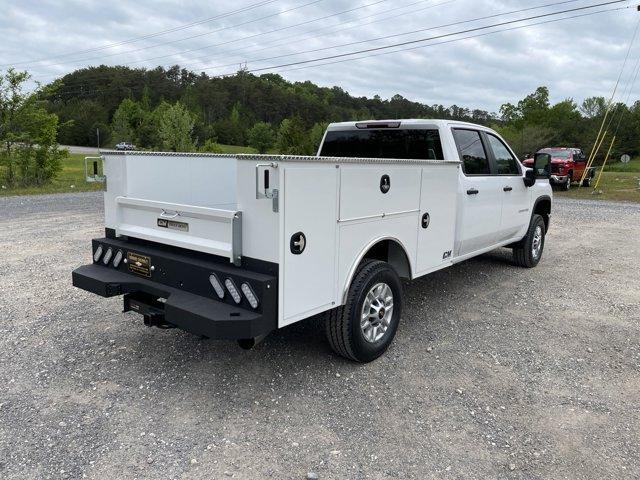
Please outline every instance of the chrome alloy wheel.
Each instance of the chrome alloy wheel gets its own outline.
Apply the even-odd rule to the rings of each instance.
[[[543,239],[542,228],[539,224],[535,230],[532,243],[532,255],[534,259],[538,259],[541,253]]]
[[[389,327],[393,316],[393,293],[390,287],[385,283],[378,283],[370,289],[365,298],[361,314],[361,320],[360,324],[363,335],[367,342],[374,343],[383,338]]]

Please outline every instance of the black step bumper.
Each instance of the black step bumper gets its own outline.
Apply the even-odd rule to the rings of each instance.
[[[144,277],[130,273],[124,264],[118,268],[98,262],[80,267],[72,272],[72,281],[74,286],[104,297],[124,295],[125,311],[135,311],[144,315],[146,320],[153,315],[155,324],[168,324],[198,335],[222,339],[250,339],[266,335],[277,327],[277,278],[226,265],[194,259],[174,253],[168,254],[152,247],[132,245],[125,241],[105,238],[93,241],[94,251],[99,243],[105,250],[109,247],[122,249],[125,254],[129,251],[150,256],[162,275],[157,275],[157,279]],[[243,297],[241,305],[236,305],[227,291],[224,300],[219,299],[209,283],[209,276],[213,272],[222,280],[230,277],[238,287],[245,278],[260,297],[260,308],[252,309]],[[181,285],[180,289],[170,284]]]

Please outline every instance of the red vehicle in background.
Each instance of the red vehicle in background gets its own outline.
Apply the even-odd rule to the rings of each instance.
[[[551,155],[551,173],[550,182],[561,187],[565,191],[570,189],[572,182],[579,182],[585,170],[587,162],[586,156],[580,148],[574,148],[559,147],[557,148],[543,148],[536,153],[546,153]],[[595,168],[590,168],[581,186],[589,187],[592,183],[592,180],[595,175]],[[526,167],[533,168],[533,158],[527,158],[522,162]]]

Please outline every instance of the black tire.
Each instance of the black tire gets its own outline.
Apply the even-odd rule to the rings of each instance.
[[[534,214],[532,217],[529,228],[525,237],[513,248],[513,256],[516,263],[519,267],[531,268],[536,267],[542,257],[544,247],[546,230],[544,221],[541,215]],[[539,227],[541,235],[539,251],[536,257],[533,250],[534,238]]]
[[[569,172],[567,176],[567,179],[561,186],[562,191],[569,191],[571,188],[572,172]]]
[[[365,363],[373,361],[384,353],[392,342],[397,330],[402,310],[402,286],[398,275],[388,263],[377,260],[365,260],[356,272],[348,293],[345,305],[327,312],[325,320],[327,337],[332,349],[338,354],[353,361]],[[392,292],[393,308],[389,323],[382,337],[375,341],[368,341],[360,325],[360,319],[367,295],[373,287],[381,283],[387,285]]]
[[[591,187],[593,177],[589,174],[588,174],[589,176],[584,179],[582,183],[582,187]]]

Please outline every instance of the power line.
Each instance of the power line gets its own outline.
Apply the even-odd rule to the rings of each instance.
[[[133,43],[143,40],[160,36],[179,31],[220,19],[261,7],[278,1],[280,0],[265,0],[251,5],[193,22],[163,30],[140,36],[109,44],[84,50],[73,51],[41,59],[29,60],[4,64],[0,64],[0,66],[20,65],[43,62],[48,60],[98,51]]]
[[[395,50],[387,52],[383,52],[328,62],[311,65],[306,65],[301,67],[279,70],[280,72],[284,72],[302,70],[319,66],[323,66],[330,65],[369,58],[416,50],[433,46],[455,43],[459,41],[477,38],[505,32],[519,30],[525,28],[549,24],[567,20],[592,16],[603,13],[625,10],[633,7],[619,7],[617,8],[605,9],[592,12],[532,23],[520,26],[511,27],[452,39],[438,42]]]
[[[324,27],[306,32],[302,34],[297,34],[278,38],[273,41],[261,44],[261,48],[249,50],[250,53],[267,50],[273,47],[288,45],[291,42],[276,43],[283,40],[287,40],[301,37],[301,41],[314,39],[356,28],[383,22],[409,14],[414,14],[440,6],[450,4],[460,0],[447,0],[442,2],[434,4],[408,12],[405,12],[368,22],[363,23],[359,21],[353,25],[343,28],[335,29],[335,27],[348,24],[353,24],[355,20],[350,20],[336,24],[330,27]],[[362,20],[378,16],[387,13],[405,9],[418,4],[431,1],[433,0],[420,0],[410,4],[386,10],[369,15],[361,17],[357,20]],[[238,52],[246,51],[242,48],[225,53],[221,55],[199,57],[192,59],[197,63],[203,63],[203,60],[208,60]],[[326,32],[318,35],[308,35],[308,33],[325,31]],[[237,39],[238,41],[252,38],[254,36],[250,36]],[[191,62],[187,64],[187,66],[195,64]],[[135,62],[149,61],[148,60],[137,61]]]
[[[608,124],[606,123],[612,108],[612,103],[616,95],[618,87],[628,61],[634,43],[637,37],[640,27],[640,20],[639,20],[634,30],[633,35],[626,53],[623,64],[617,79],[610,99],[597,135],[586,165],[580,180],[580,185],[582,185],[590,168],[595,160],[596,157],[607,133],[606,127],[608,129],[611,123],[611,119]]]
[[[288,66],[306,64],[305,66],[293,69],[283,70],[281,71],[290,71],[332,64],[347,62],[372,57],[392,54],[460,41],[509,31],[518,30],[535,26],[616,11],[631,8],[627,6],[602,10],[549,20],[542,21],[478,34],[470,35],[464,37],[451,39],[445,41],[410,47],[387,52],[383,52],[351,58],[343,58],[340,60],[312,65],[308,65],[308,63],[321,61],[323,59],[318,59],[306,61],[295,62],[285,65]],[[578,9],[573,9],[525,18],[461,31],[433,37],[431,39],[436,39],[492,28],[539,18],[551,16],[578,10],[617,3],[621,3],[627,0],[617,0],[619,1],[607,2]],[[144,88],[145,85],[130,87],[122,86],[108,87],[105,89],[89,91],[84,90],[68,91],[62,92],[66,95],[72,95],[77,92],[86,94],[95,93],[102,93],[117,88],[126,88],[130,90],[134,88]],[[383,48],[391,48],[412,43],[428,41],[430,39],[422,39],[410,42],[405,42],[375,49],[368,49],[360,51],[360,53],[368,52],[372,50],[380,50]],[[238,72],[208,77],[211,78],[219,78],[234,75]],[[280,68],[279,66],[271,66],[259,70],[264,70]],[[339,55],[338,57],[343,57],[347,55],[355,55],[359,52],[352,52],[348,54]],[[257,70],[248,70],[247,73],[255,72]],[[334,58],[337,56],[331,56],[324,59]],[[57,95],[58,98],[63,95]]]
[[[57,66],[81,62],[88,62],[121,55],[125,55],[163,46],[177,43],[192,39],[210,35],[261,21],[271,18],[312,5],[325,1],[326,0],[312,0],[312,1],[271,14],[254,19],[245,21],[237,24],[224,27],[218,29],[173,40],[159,43],[121,52],[118,52],[98,57],[87,58],[49,64],[46,66]],[[378,0],[374,3],[381,3],[389,0]],[[179,54],[181,52],[172,55]]]
[[[440,25],[417,30],[370,39],[314,49],[258,59],[249,60],[248,62],[258,62],[299,55],[301,54],[333,49],[391,38],[406,35],[443,28],[471,23],[483,20],[521,13],[532,10],[556,6],[565,4],[574,3],[581,0],[564,0],[564,1],[545,4],[512,11],[469,19]],[[241,63],[239,60],[231,63],[198,69],[202,71],[232,66]],[[157,58],[162,58],[173,55],[165,55],[160,57],[156,57],[148,60],[153,60]],[[213,46],[219,46],[229,42],[224,42]],[[201,48],[189,50],[189,51],[198,50],[207,47],[199,47]],[[437,4],[430,7],[436,6],[442,4]],[[618,0],[622,2],[628,0]],[[334,16],[337,14],[333,14],[329,16]],[[248,61],[242,60],[243,63]],[[291,27],[283,27],[285,29]],[[319,19],[309,20],[314,21]]]
[[[176,55],[227,45],[273,33],[278,32],[334,17],[362,9],[387,1],[389,0],[380,0],[373,3],[366,4],[338,12],[291,25],[259,33],[219,43],[207,45],[200,47],[187,50],[130,62],[126,62],[120,65],[132,65],[137,63],[148,62],[164,58],[173,57]],[[421,0],[405,6],[391,9],[363,17],[368,18],[382,14],[411,6],[433,0]],[[421,9],[415,10],[414,13],[438,6],[454,2],[459,0],[448,0]],[[272,44],[281,40],[295,38],[303,36],[299,34],[283,37],[269,43]],[[56,77],[59,75],[48,75],[37,78],[43,78]],[[354,26],[328,33],[333,33],[349,29]],[[315,31],[327,30],[327,26],[316,30]],[[353,20],[336,25],[338,26],[347,23],[353,23]],[[270,46],[256,50],[259,51],[270,48]],[[386,20],[400,16],[400,15],[389,17]],[[53,64],[48,66],[64,65],[63,64]],[[277,44],[273,46],[287,45],[286,44]],[[384,19],[369,23],[376,23]],[[306,37],[310,39],[315,37]],[[65,62],[68,63],[76,63],[74,62]],[[363,26],[358,24],[355,26]],[[241,49],[235,51],[241,51]]]
[[[341,58],[356,55],[362,53],[366,53],[419,43],[430,41],[462,34],[474,32],[525,21],[548,17],[568,13],[585,10],[598,7],[626,2],[629,0],[611,0],[611,1],[555,12],[537,15],[520,19],[507,21],[493,24],[435,36],[412,40],[379,47],[373,47],[361,50],[311,59],[287,63],[273,66],[246,70],[251,73],[280,68],[311,63],[319,61]],[[220,76],[227,76],[233,74],[224,74]]]
[[[258,59],[244,60],[245,63],[258,62],[276,59],[334,49],[382,40],[403,36],[410,35],[417,33],[466,24],[488,19],[521,13],[528,11],[569,3],[574,3],[581,0],[567,0],[560,2],[552,3],[503,13],[490,15],[451,23],[399,33],[352,42],[296,52]],[[226,67],[238,64],[238,61],[232,63],[199,69],[203,71],[218,68]],[[623,2],[628,0],[619,0]]]

